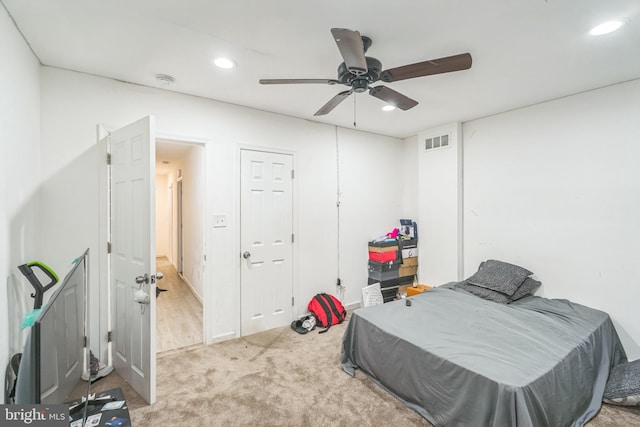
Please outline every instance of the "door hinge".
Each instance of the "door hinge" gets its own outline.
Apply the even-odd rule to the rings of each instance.
[[[107,336],[107,342],[112,342],[112,332],[110,331],[108,331]]]
[[[291,178],[294,179],[294,171],[292,168],[291,173]]]
[[[87,338],[85,335],[83,338],[83,347],[85,347],[86,349],[87,345]]]
[[[107,165],[111,165],[111,153],[107,153],[106,159]]]
[[[294,306],[294,298],[292,295],[292,306]]]
[[[112,250],[112,246],[111,242],[108,242],[107,245],[107,254],[111,254]]]
[[[291,243],[294,243],[294,235],[292,232],[291,237]]]

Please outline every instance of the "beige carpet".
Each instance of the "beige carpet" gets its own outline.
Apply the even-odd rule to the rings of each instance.
[[[373,383],[360,372],[353,379],[341,370],[339,360],[341,339],[347,323],[332,327],[326,334],[318,334],[317,330],[304,335],[297,334],[287,327],[207,346],[201,345],[159,354],[157,362],[157,403],[149,407],[128,386],[124,385],[134,427],[169,425],[179,426],[376,426],[392,424],[396,426],[431,426],[428,422]],[[640,426],[640,410],[604,405],[598,416],[588,423],[588,427]],[[94,384],[106,389],[117,384],[117,378],[112,380],[112,375]]]

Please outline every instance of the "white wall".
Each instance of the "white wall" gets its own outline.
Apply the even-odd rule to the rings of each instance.
[[[156,195],[155,199],[156,203],[156,256],[171,259],[170,255],[171,251],[172,215],[172,192],[170,188],[169,178],[167,174],[156,174]]]
[[[211,141],[206,150],[206,177],[205,234],[208,259],[203,293],[211,308],[205,327],[208,341],[237,336],[239,330],[239,198],[239,155],[241,146],[293,151],[296,170],[295,186],[297,215],[294,221],[296,229],[295,255],[298,267],[294,274],[295,298],[294,314],[303,313],[310,298],[319,290],[336,293],[337,259],[332,256],[337,251],[336,174],[336,131],[334,127],[208,100],[47,67],[42,68],[42,124],[43,154],[49,161],[42,166],[45,177],[54,174],[95,142],[95,124],[101,122],[109,129],[117,128],[149,114],[155,114],[158,133]],[[401,203],[382,199],[382,195],[397,194],[403,179],[389,159],[392,152],[402,153],[402,140],[341,129],[339,140],[346,153],[341,156],[341,181],[348,195],[343,196],[345,218],[357,217],[359,222],[345,241],[345,249],[341,253],[341,273],[348,286],[343,300],[348,304],[360,300],[361,279],[366,271],[366,241],[395,225],[402,214]],[[211,219],[214,214],[226,214],[229,220],[227,228],[212,228]],[[376,185],[363,177],[362,157],[369,163],[368,170],[375,165],[388,166],[370,172]],[[84,236],[69,237],[70,244],[84,241]],[[351,197],[358,198],[358,205],[352,204]]]
[[[338,129],[340,192],[340,213],[339,268],[342,285],[346,287],[344,301],[351,304],[360,302],[362,287],[368,285],[368,241],[386,233],[399,226],[399,219],[404,214],[403,199],[402,143],[398,141],[390,144],[388,139],[346,129]],[[316,261],[317,268],[321,268],[337,259],[338,254],[334,248]],[[318,292],[328,288],[333,294],[335,288],[328,286],[336,283],[337,275],[332,282],[317,282],[314,287]],[[333,221],[328,224],[327,234],[332,235],[336,233],[337,224]]]
[[[184,156],[181,165],[182,170],[183,200],[183,276],[190,285],[198,298],[202,300],[204,293],[204,250],[205,228],[205,200],[206,190],[205,186],[204,149],[199,146],[191,146]]]
[[[399,165],[402,169],[403,173],[402,192],[401,190],[402,198],[403,213],[402,218],[412,219],[417,222],[419,219],[419,169],[416,155],[418,151],[418,135],[404,139],[401,161]],[[418,224],[418,230],[421,228]]]
[[[462,150],[460,124],[454,123],[437,127],[420,132],[414,153],[418,161],[419,203],[418,238],[420,260],[419,273],[421,282],[432,286],[436,286],[459,278],[462,268],[462,255],[461,246],[463,233],[461,220],[462,216]],[[425,150],[425,141],[429,138],[439,137],[448,135],[448,146]]]
[[[105,261],[107,234],[106,225],[102,226],[102,221],[106,221],[106,200],[101,200],[101,194],[106,194],[107,173],[106,168],[106,143],[96,144],[94,134],[94,143],[80,150],[73,159],[42,182],[38,190],[41,207],[39,214],[40,231],[37,237],[41,248],[41,260],[51,267],[61,279],[65,277],[75,259],[88,249],[90,262],[89,281],[93,287],[89,289],[88,319],[89,329],[89,346],[97,358],[106,361],[107,356],[106,335],[107,315],[100,301],[100,293],[106,296],[106,287],[100,287],[101,279],[107,267]],[[48,292],[45,296],[46,302],[53,292]],[[103,338],[104,344],[100,345],[99,338]],[[42,140],[45,144],[46,138],[43,133]]]
[[[464,228],[465,276],[472,275],[481,260],[492,258],[500,259],[527,267],[544,283],[539,294],[553,298],[564,298],[609,312],[630,358],[640,358],[640,326],[637,315],[640,287],[637,282],[640,245],[640,79],[465,123],[463,127],[464,149]]]
[[[0,166],[3,176],[0,180],[0,309],[0,366],[6,367],[11,354],[22,351],[22,335],[18,332],[24,315],[33,308],[33,299],[29,297],[32,288],[19,272],[16,266],[41,258],[38,236],[38,220],[40,207],[37,189],[40,178],[40,88],[39,63],[16,29],[4,8],[0,7],[0,111]]]

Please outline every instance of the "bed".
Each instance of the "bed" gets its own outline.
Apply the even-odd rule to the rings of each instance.
[[[402,300],[355,310],[343,335],[341,362],[344,371],[353,377],[357,369],[436,426],[580,426],[596,415],[600,407],[610,368],[627,359],[610,318],[606,313],[564,300],[542,298],[530,295],[508,303],[500,303],[480,297],[464,289],[465,281],[435,288],[410,298],[411,306]]]

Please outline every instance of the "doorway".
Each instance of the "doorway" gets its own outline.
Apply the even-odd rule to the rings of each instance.
[[[156,283],[156,308],[157,353],[192,345],[201,344],[203,340],[204,232],[204,200],[205,196],[204,147],[200,144],[156,139],[156,257],[157,271],[163,273],[163,278]]]

